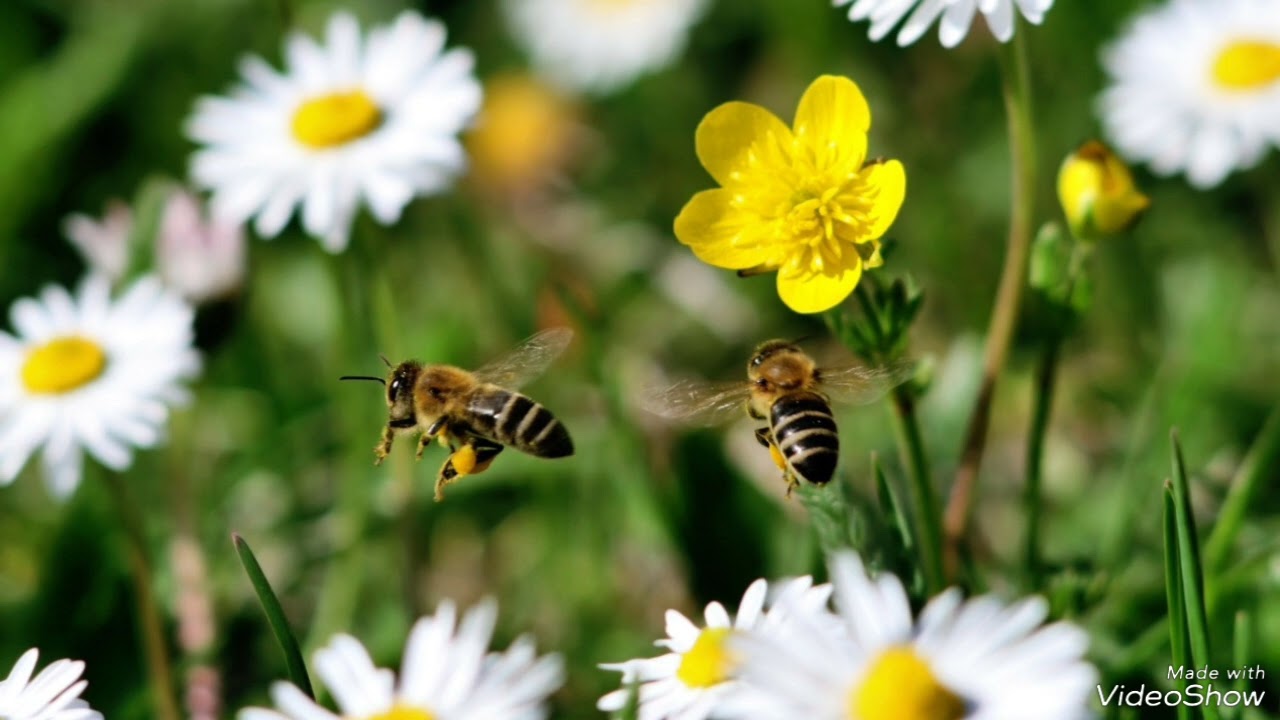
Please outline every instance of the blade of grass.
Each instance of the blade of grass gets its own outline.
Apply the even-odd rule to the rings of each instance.
[[[908,517],[896,492],[888,481],[879,462],[877,454],[873,453],[871,458],[872,474],[875,479],[878,500],[885,515],[891,518],[899,535],[903,547],[908,553],[912,553],[916,547],[913,536],[913,531]]]
[[[1205,544],[1204,560],[1206,566],[1213,575],[1225,568],[1228,556],[1258,489],[1268,477],[1272,477],[1270,472],[1280,460],[1280,405],[1271,413],[1234,477],[1213,530],[1209,534]]]
[[[290,680],[309,697],[314,698],[314,694],[298,642],[289,626],[282,607],[247,542],[238,534],[233,533],[232,540],[238,555],[262,606],[274,635],[281,648],[285,658],[287,670]]]
[[[1191,506],[1189,485],[1182,452],[1176,430],[1170,433],[1172,451],[1174,504],[1180,574],[1192,659],[1196,666],[1211,664],[1210,643],[1207,614],[1204,601],[1204,582],[1198,543]],[[1220,715],[1216,706],[1207,703],[1203,707],[1203,715],[1208,720],[1218,720]]]
[[[1250,615],[1245,611],[1238,611],[1235,617],[1233,632],[1233,665],[1239,672],[1234,688],[1243,696],[1248,690],[1248,676],[1245,669],[1249,662],[1252,654],[1251,642],[1253,629]],[[1244,714],[1243,705],[1237,708],[1237,718],[1242,718]]]
[[[1164,561],[1172,662],[1175,667],[1184,668],[1191,666],[1188,650],[1189,643],[1180,567],[1176,502],[1171,484],[1166,479],[1163,495],[1163,517]],[[1177,704],[1178,720],[1191,720],[1191,709],[1184,704]],[[1180,675],[1176,682],[1178,690],[1185,693],[1189,680]]]

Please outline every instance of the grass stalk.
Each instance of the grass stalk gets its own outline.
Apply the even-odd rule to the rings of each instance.
[[[952,577],[958,572],[985,446],[996,384],[1007,357],[1020,309],[1025,284],[1035,205],[1036,160],[1029,74],[1024,32],[1016,32],[1013,41],[1001,47],[1001,66],[1011,154],[1011,208],[1007,248],[984,350],[982,377],[975,405],[970,417],[952,490],[944,518],[947,541],[945,563],[947,574]]]

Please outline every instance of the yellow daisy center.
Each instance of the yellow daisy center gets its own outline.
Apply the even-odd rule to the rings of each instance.
[[[677,678],[687,686],[691,688],[703,689],[712,687],[728,680],[736,664],[734,657],[729,653],[726,642],[732,632],[730,628],[707,628],[700,633],[693,646],[683,656],[676,673]]]
[[[410,707],[402,705],[396,705],[386,712],[375,715],[369,716],[363,720],[435,720],[435,716],[425,709],[416,707]]]
[[[1280,45],[1272,42],[1253,40],[1238,40],[1229,44],[1218,54],[1213,67],[1213,76],[1216,83],[1224,89],[1235,91],[1259,90],[1280,80]]]
[[[27,355],[21,370],[21,376],[24,387],[31,393],[58,394],[70,392],[91,382],[101,375],[107,365],[107,356],[102,347],[93,341],[77,336],[66,336],[51,340],[31,350]]]
[[[382,111],[369,95],[359,89],[347,92],[337,92],[313,98],[302,103],[293,114],[292,131],[295,138],[302,144],[315,149],[324,149],[346,144],[366,135],[378,128],[383,119]]]
[[[784,216],[781,229],[793,246],[786,269],[805,275],[816,275],[828,268],[840,268],[844,252],[862,250],[845,237],[871,222],[868,213],[872,203],[861,183],[847,182],[817,191],[800,191],[793,195],[790,208]],[[874,249],[873,245],[867,249],[868,254]]]
[[[850,717],[860,720],[959,720],[965,716],[965,703],[960,697],[940,683],[927,663],[909,648],[899,647],[887,650],[875,661],[863,682],[855,689],[850,698]]]

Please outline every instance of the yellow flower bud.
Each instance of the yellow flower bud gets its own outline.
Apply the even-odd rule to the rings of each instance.
[[[1064,213],[1073,232],[1079,239],[1090,240],[1122,232],[1131,227],[1150,204],[1150,199],[1136,188],[1129,168],[1100,141],[1088,141],[1064,160],[1058,178],[1058,194]]]

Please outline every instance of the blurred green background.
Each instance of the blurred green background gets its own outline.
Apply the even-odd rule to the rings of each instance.
[[[726,99],[753,100],[788,120],[804,87],[820,73],[846,74],[859,83],[873,107],[871,155],[900,158],[908,170],[908,199],[890,235],[898,242],[881,276],[911,276],[927,293],[911,352],[935,364],[920,416],[939,491],[948,487],[979,374],[982,341],[1004,250],[1009,195],[1008,152],[995,46],[979,21],[960,49],[943,51],[932,33],[907,50],[866,40],[866,30],[820,0],[713,2],[680,61],[611,96],[574,102],[574,139],[553,182],[516,198],[467,177],[452,194],[413,202],[399,226],[383,229],[362,214],[347,253],[331,258],[294,225],[272,243],[251,239],[249,274],[239,298],[201,309],[197,329],[207,365],[193,403],[174,417],[166,447],[141,454],[125,480],[144,517],[156,584],[178,670],[205,665],[220,670],[223,714],[258,703],[285,668],[229,541],[239,531],[254,546],[308,652],[339,630],[359,636],[383,664],[398,662],[408,624],[442,598],[500,600],[499,647],[524,631],[568,658],[568,684],[554,699],[555,718],[599,717],[593,702],[619,680],[595,664],[654,654],[666,607],[694,613],[713,598],[733,607],[751,579],[822,571],[821,553],[799,502],[782,499],[782,484],[745,424],[697,432],[669,428],[637,409],[657,373],[734,380],[758,340],[805,336],[817,356],[847,361],[817,319],[790,314],[777,299],[771,277],[742,280],[697,264],[672,236],[671,221],[692,193],[713,185],[693,153],[693,131],[703,114]],[[1280,365],[1280,166],[1273,157],[1209,193],[1136,169],[1154,207],[1133,234],[1098,248],[1093,309],[1065,347],[1047,453],[1045,547],[1055,608],[1087,625],[1107,681],[1162,682],[1168,661],[1159,520],[1170,427],[1178,426],[1193,475],[1198,519],[1208,528],[1232,476],[1278,398]],[[10,0],[0,4],[0,293],[4,306],[50,282],[74,286],[84,267],[60,228],[69,212],[98,213],[109,198],[131,199],[157,177],[183,178],[192,146],[180,129],[196,98],[228,89],[238,56],[256,52],[278,65],[286,22],[316,35],[338,3],[252,0]],[[27,647],[88,662],[86,699],[115,720],[151,716],[120,519],[95,469],[65,505],[53,500],[31,467],[0,495],[0,673]],[[432,503],[430,487],[444,452],[436,447],[416,466],[406,441],[380,469],[370,462],[386,413],[376,385],[335,382],[339,374],[380,374],[378,353],[476,367],[540,328],[572,325],[579,340],[528,392],[565,420],[579,454],[553,463],[506,452],[490,471],[450,487],[446,503]],[[1061,158],[1097,131],[1093,99],[1104,83],[1097,52],[1142,2],[1058,3],[1041,28],[1023,27],[1031,57],[1040,160],[1038,220],[1057,218],[1052,179]],[[979,566],[992,590],[1015,595],[1024,445],[1044,309],[1029,301],[996,401],[978,505]],[[1255,662],[1275,670],[1261,687],[1280,695],[1279,495],[1272,481],[1258,500],[1210,608],[1225,668],[1234,610],[1255,612]],[[374,0],[349,7],[366,23],[384,22],[408,5],[447,23],[451,45],[473,48],[482,81],[525,68],[492,0],[416,3]],[[886,405],[841,409],[842,481],[870,495],[869,453],[880,452],[894,478],[900,472]],[[214,641],[207,651],[187,653],[179,641],[191,621],[174,568],[189,568],[192,542],[204,559]]]

